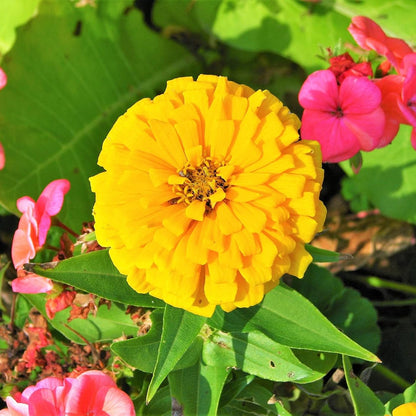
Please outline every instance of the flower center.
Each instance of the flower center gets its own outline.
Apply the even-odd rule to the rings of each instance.
[[[168,202],[172,204],[177,204],[183,202],[190,205],[195,199],[206,203],[206,213],[211,211],[214,207],[216,203],[224,199],[226,190],[229,186],[224,178],[220,176],[219,170],[226,165],[224,162],[216,162],[208,157],[203,159],[199,166],[195,167],[188,162],[182,169],[177,172],[179,176],[173,185],[173,192],[177,195]]]
[[[336,110],[331,112],[332,115],[338,118],[342,118],[344,115],[342,108],[339,106],[337,106]]]

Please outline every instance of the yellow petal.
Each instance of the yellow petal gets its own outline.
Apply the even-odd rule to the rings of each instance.
[[[296,248],[291,256],[291,263],[289,268],[288,273],[299,278],[302,278],[307,268],[312,261],[312,257],[306,250],[302,244],[297,244]]]
[[[230,209],[226,203],[219,203],[216,208],[216,216],[218,224],[220,230],[223,234],[228,235],[240,231],[242,227],[241,223]]]
[[[241,203],[232,201],[229,205],[234,214],[241,222],[246,229],[251,232],[255,233],[259,233],[264,229],[266,222],[267,218],[264,212],[260,209],[255,207],[249,203]]]
[[[198,200],[193,200],[190,205],[188,205],[185,211],[186,216],[191,219],[193,219],[199,221],[203,221],[206,208],[206,203]]]

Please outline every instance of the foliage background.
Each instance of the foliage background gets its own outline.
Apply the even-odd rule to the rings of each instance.
[[[328,67],[324,58],[327,47],[341,54],[353,41],[347,30],[352,15],[365,15],[377,21],[389,35],[402,38],[412,45],[416,44],[415,18],[416,4],[412,2],[368,0],[323,0],[314,2],[297,0],[28,0],[1,0],[0,5],[0,64],[8,76],[8,85],[0,94],[0,139],[6,152],[6,167],[0,174],[0,202],[6,212],[18,214],[14,201],[22,195],[38,196],[45,185],[56,178],[67,178],[72,183],[60,220],[79,231],[82,222],[91,220],[93,198],[87,178],[100,170],[95,164],[103,139],[119,115],[139,98],[156,95],[164,90],[166,80],[174,77],[207,73],[226,75],[234,81],[270,91],[301,116],[297,94],[307,74]],[[342,193],[354,211],[378,208],[386,217],[416,224],[416,154],[410,146],[410,128],[403,127],[391,146],[363,155],[363,167],[358,175],[353,174],[347,163],[342,164],[345,173],[328,165],[324,198],[330,199],[339,189],[335,187],[342,180]],[[346,289],[340,280],[311,268],[307,279],[292,284],[334,323],[360,344],[374,352],[380,341],[380,333],[376,324],[377,314],[370,301],[391,300],[391,294],[358,284]],[[401,308],[379,309],[379,322],[382,330],[380,358],[403,378],[402,387],[416,375],[415,330],[415,306],[406,306]],[[370,378],[373,388],[399,392],[399,386],[380,376]],[[409,273],[395,274],[392,278],[407,285],[416,284],[413,268]],[[105,324],[107,334],[98,333],[94,340],[113,339],[114,332]],[[10,244],[11,231],[4,226],[4,245]],[[206,375],[224,384],[224,373]],[[200,366],[192,371],[199,374],[207,369]],[[157,392],[161,404],[164,390]],[[399,295],[399,300],[407,299],[407,295]],[[238,382],[250,384],[242,377]],[[349,315],[355,310],[355,318]]]

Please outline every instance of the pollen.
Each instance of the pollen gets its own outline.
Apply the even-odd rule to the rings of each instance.
[[[219,174],[218,170],[226,163],[213,161],[211,157],[205,157],[198,166],[194,167],[188,162],[182,169],[178,170],[178,175],[174,178],[169,178],[173,183],[172,190],[175,195],[168,203],[172,204],[184,203],[189,206],[195,200],[200,201],[205,203],[205,213],[207,214],[213,210],[216,203],[224,199],[226,190],[229,186],[224,178]]]

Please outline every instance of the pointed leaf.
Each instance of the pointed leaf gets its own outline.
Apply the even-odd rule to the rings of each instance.
[[[340,253],[335,252],[323,249],[313,246],[309,244],[306,244],[305,247],[308,252],[312,255],[313,259],[313,261],[318,263],[323,262],[336,262],[340,260]]]
[[[293,279],[291,286],[312,302],[332,323],[344,333],[362,346],[372,351],[377,351],[381,338],[381,333],[377,323],[378,318],[377,313],[374,307],[368,299],[361,296],[359,292],[351,288],[344,287],[343,282],[337,277],[333,275],[326,269],[314,265],[310,265],[303,279]],[[315,290],[319,286],[319,291]]]
[[[180,404],[183,409],[183,416],[207,416],[217,414],[218,405],[222,390],[229,371],[224,367],[218,367],[207,365],[199,360],[194,366],[178,371],[171,372],[168,377],[172,397]]]
[[[216,331],[210,335],[204,346],[203,353],[203,358],[205,363],[212,366],[233,367],[241,369],[245,372],[251,374],[270,380],[284,382],[289,381],[301,383],[308,383],[323,377],[332,366],[336,360],[336,356],[328,357],[329,361],[327,359],[328,366],[322,371],[316,371],[303,363],[299,360],[289,347],[284,346],[272,340],[263,334],[256,331],[245,333],[227,333]]]
[[[99,250],[67,259],[59,262],[25,265],[29,270],[39,275],[44,276],[56,281],[70,285],[74,287],[110,300],[121,302],[126,304],[144,307],[164,307],[164,302],[149,295],[145,294],[140,294],[133,290],[128,284],[124,275],[120,274],[111,261],[108,250]]]
[[[174,369],[176,364],[182,357],[196,338],[206,320],[205,317],[198,316],[181,309],[175,308],[166,304],[163,320],[163,325],[160,345],[159,346],[157,359],[152,378],[147,394],[147,403],[151,400],[160,385],[170,372]]]
[[[119,341],[112,344],[111,348],[113,352],[125,361],[129,365],[143,372],[152,373],[155,367],[162,334],[163,316],[163,312],[160,308],[152,312],[150,316],[152,323],[150,330],[146,335],[141,336],[123,341]],[[176,364],[174,369],[177,370],[194,365],[200,358],[202,349],[202,339],[197,336],[185,353]]]
[[[227,314],[217,309],[215,313],[207,323],[215,328],[228,332],[248,332],[254,330],[261,332],[273,340],[284,345],[294,348],[345,354],[370,361],[380,361],[377,357],[350,339],[336,328],[313,304],[296,291],[281,283],[266,295],[262,303],[250,308],[241,308]]]
[[[384,406],[371,389],[366,385],[353,373],[349,357],[343,356],[343,361],[345,376],[352,400],[356,416],[384,416]]]

